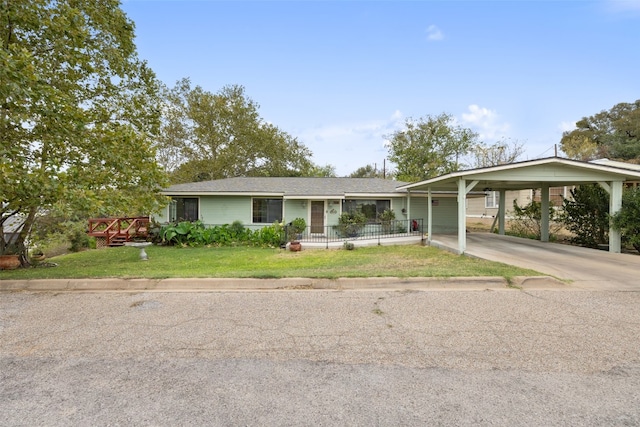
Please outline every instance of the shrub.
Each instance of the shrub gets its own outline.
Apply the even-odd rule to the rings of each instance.
[[[540,239],[542,234],[542,203],[533,200],[528,204],[523,207],[518,206],[517,200],[513,200],[513,215],[514,219],[510,222],[510,234],[521,237],[525,237],[535,239]],[[562,227],[559,223],[560,216],[556,211],[551,201],[549,207],[549,218],[550,234],[556,233]]]
[[[637,187],[632,189],[627,189],[623,194],[622,206],[621,210],[614,214],[611,218],[612,227],[621,232],[621,238],[623,243],[632,245],[636,250],[640,252],[640,188]]]
[[[306,229],[306,221],[302,218],[295,218],[291,223],[287,225],[287,240],[292,241],[296,240],[300,234],[304,233]]]
[[[198,246],[208,244],[207,237],[208,234],[204,226],[201,221],[190,222],[188,221],[183,221],[176,224],[169,224],[162,227],[160,231],[160,237],[163,244],[185,246]]]
[[[240,221],[236,221],[230,225],[228,224],[206,227],[199,221],[191,222],[185,221],[175,224],[168,224],[161,227],[159,233],[159,239],[162,244],[180,246],[184,247],[189,246],[203,246],[208,245],[221,246],[246,245],[276,247],[283,243],[283,226],[277,222],[272,225],[253,231],[243,226]]]
[[[573,237],[570,239],[571,243],[582,246],[597,248],[599,244],[608,242],[609,218],[609,194],[598,184],[580,185],[571,191],[572,198],[563,200],[563,213],[561,216],[561,221],[567,229],[573,233]]]
[[[391,233],[392,231],[392,223],[395,219],[396,218],[395,213],[394,211],[390,209],[385,209],[379,216],[379,221],[380,219],[382,225],[382,229],[384,233]]]
[[[367,218],[363,213],[356,211],[351,212],[344,212],[339,216],[337,228],[341,236],[349,237],[353,237],[357,236],[366,224]]]
[[[271,225],[260,229],[255,231],[252,236],[252,244],[255,246],[278,247],[285,243],[284,236],[284,228],[281,223],[276,221]]]

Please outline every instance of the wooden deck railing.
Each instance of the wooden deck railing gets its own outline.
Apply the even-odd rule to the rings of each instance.
[[[89,224],[88,235],[100,239],[104,239],[103,246],[122,246],[126,242],[138,239],[143,239],[148,236],[150,217],[122,217],[120,218],[92,218],[88,220]]]

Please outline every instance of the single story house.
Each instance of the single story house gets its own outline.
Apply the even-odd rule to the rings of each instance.
[[[240,220],[244,225],[254,227],[270,225],[276,221],[288,223],[296,218],[304,218],[310,229],[310,233],[324,233],[326,228],[337,225],[339,216],[344,212],[358,210],[366,214],[370,221],[375,221],[377,215],[388,209],[393,210],[397,220],[423,220],[425,224],[428,213],[428,198],[425,192],[411,192],[397,188],[409,183],[375,178],[325,178],[303,177],[239,177],[233,178],[173,185],[161,193],[171,198],[171,203],[155,217],[160,222],[171,222],[183,220],[199,220],[208,225],[228,224]],[[435,192],[431,195],[431,207],[433,211],[433,231],[440,233],[457,233],[457,203],[455,191]]]
[[[542,212],[548,212],[552,188],[598,183],[610,194],[610,212],[615,213],[621,208],[623,187],[640,182],[640,168],[617,162],[605,161],[598,163],[584,162],[556,157],[551,157],[483,168],[456,172],[414,183],[368,178],[243,177],[173,185],[161,193],[171,198],[171,203],[155,218],[161,222],[198,219],[209,225],[228,224],[239,220],[245,225],[257,227],[269,225],[276,221],[289,222],[298,217],[305,219],[311,234],[321,234],[337,224],[339,216],[344,212],[358,210],[366,214],[369,220],[375,221],[377,215],[389,208],[395,212],[397,220],[405,220],[408,224],[415,219],[422,219],[423,231],[429,242],[434,234],[458,234],[458,253],[464,253],[466,248],[466,219],[469,200],[475,197],[485,198],[490,192],[495,192],[499,235],[505,233],[507,193],[540,188]],[[611,230],[609,234],[609,251],[620,253],[621,239],[619,231]],[[549,216],[542,215],[542,241],[549,240]]]

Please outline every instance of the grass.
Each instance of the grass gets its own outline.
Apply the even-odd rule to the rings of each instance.
[[[138,249],[127,247],[92,250],[60,256],[47,261],[58,263],[58,267],[22,269],[9,271],[0,271],[0,279],[105,278],[109,277],[130,278],[172,278],[176,277],[195,278],[209,277],[220,278],[273,278],[296,277],[322,278],[355,277],[439,277],[492,276],[503,277],[509,280],[515,276],[539,275],[538,272],[494,262],[460,256],[434,248],[415,245],[381,246],[359,248],[353,251],[339,250],[304,250],[300,252],[291,252],[278,249],[269,249],[242,247],[200,248],[149,247],[145,250],[149,256],[149,261],[140,261]]]

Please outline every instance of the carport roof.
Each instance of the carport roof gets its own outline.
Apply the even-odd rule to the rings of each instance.
[[[490,167],[456,172],[430,179],[398,187],[398,190],[421,191],[430,189],[434,191],[457,191],[459,179],[463,179],[469,182],[477,182],[473,187],[467,189],[471,191],[513,190],[540,188],[543,183],[552,187],[577,185],[591,183],[614,181],[640,181],[640,170],[632,168],[620,167],[621,162],[616,162],[616,166],[578,161],[556,157],[545,158]]]

